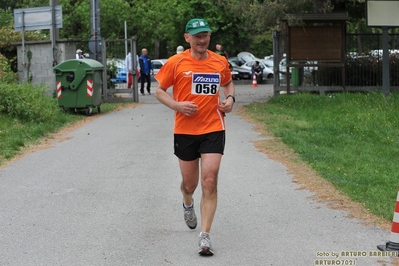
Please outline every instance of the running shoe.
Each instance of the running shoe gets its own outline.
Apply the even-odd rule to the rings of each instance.
[[[199,236],[199,252],[198,250],[199,255],[206,256],[210,256],[214,255],[211,243],[209,234],[204,232],[201,232]]]
[[[183,204],[184,214],[184,218],[187,225],[190,229],[195,229],[197,225],[197,218],[194,209],[194,200],[193,203],[191,207],[187,208],[184,206],[184,202]]]

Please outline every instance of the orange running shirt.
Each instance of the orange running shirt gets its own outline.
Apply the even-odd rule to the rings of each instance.
[[[231,80],[231,72],[226,58],[208,50],[208,57],[204,60],[197,60],[192,57],[190,53],[190,48],[182,53],[170,57],[155,77],[162,88],[166,89],[173,86],[173,96],[175,100],[179,102],[188,101],[194,102],[198,107],[198,112],[192,116],[187,116],[175,111],[175,117],[174,134],[181,134],[198,135],[225,130],[224,115],[218,109],[221,85],[227,85]]]

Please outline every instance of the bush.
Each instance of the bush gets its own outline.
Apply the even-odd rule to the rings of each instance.
[[[0,85],[0,112],[10,116],[25,121],[32,122],[49,122],[56,119],[59,112],[59,108],[57,100],[45,94],[45,88],[32,85],[28,83],[20,84],[15,83],[11,84],[4,83]]]
[[[7,83],[12,83],[17,81],[17,75],[12,71],[8,62],[7,58],[0,54],[0,82]]]
[[[379,82],[380,78],[377,76],[378,70],[377,72],[378,65],[369,57],[364,57],[362,58],[347,58],[346,63],[346,85],[353,86],[376,86]]]
[[[383,60],[370,56],[363,56],[365,57],[351,58],[347,58],[345,64],[346,64],[345,83],[346,86],[381,86],[383,82],[382,78],[383,72]],[[320,86],[325,86],[342,85],[342,70],[338,67],[318,67],[316,78],[317,80],[316,84]],[[399,86],[399,58],[395,56],[390,56],[389,60],[390,66],[390,86]]]

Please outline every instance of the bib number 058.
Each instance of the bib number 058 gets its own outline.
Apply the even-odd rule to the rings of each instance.
[[[196,94],[216,94],[218,90],[218,85],[216,84],[196,84],[195,86],[195,90]]]

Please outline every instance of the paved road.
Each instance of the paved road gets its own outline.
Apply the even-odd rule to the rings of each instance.
[[[216,255],[208,258],[198,257],[197,252],[197,238],[199,230],[189,230],[184,223],[179,189],[180,177],[177,161],[172,152],[173,113],[151,95],[139,98],[143,104],[137,107],[101,116],[52,143],[52,147],[28,155],[0,170],[0,265],[24,266],[35,265],[83,265],[263,265],[283,266],[290,265],[316,265],[315,260],[332,260],[333,253],[354,252],[338,259],[348,259],[347,265],[382,265],[391,258],[369,256],[369,251],[376,251],[376,246],[387,241],[390,232],[371,226],[362,226],[359,220],[347,218],[347,213],[331,209],[311,199],[312,193],[306,190],[298,190],[298,185],[292,182],[292,177],[281,163],[272,160],[255,148],[251,141],[263,139],[251,126],[234,113],[227,115],[227,145],[220,172],[218,209],[211,234]],[[236,87],[238,104],[254,101],[265,101],[272,93],[272,85],[260,85],[257,89],[247,85],[241,85]],[[200,202],[200,190],[193,196],[196,202]],[[368,256],[364,256],[356,252],[366,252]]]

